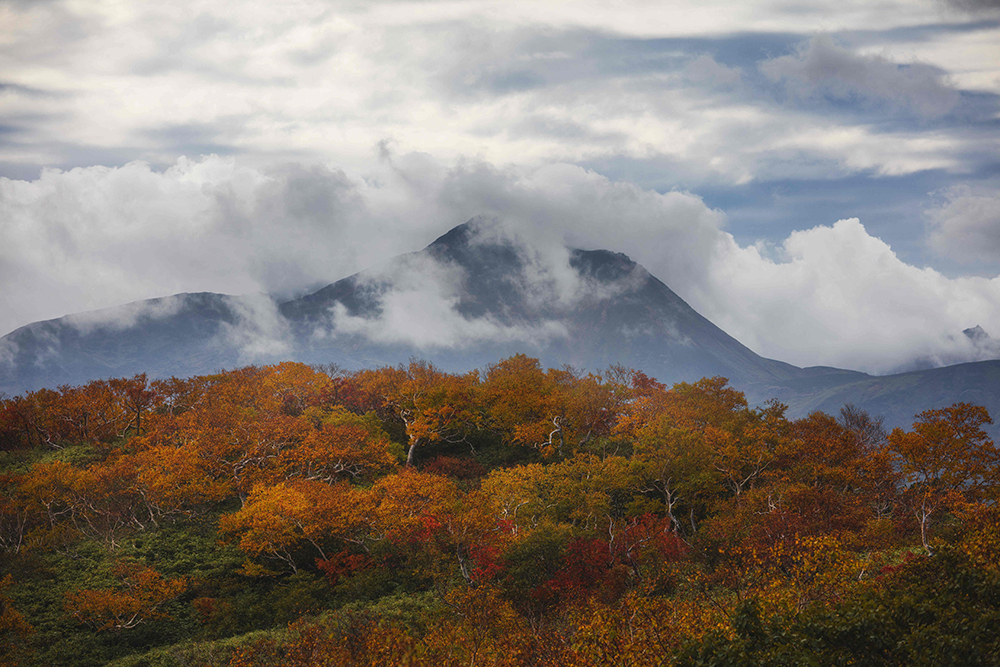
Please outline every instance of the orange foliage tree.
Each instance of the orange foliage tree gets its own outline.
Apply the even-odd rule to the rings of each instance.
[[[977,500],[988,494],[994,493],[1000,480],[1000,452],[982,429],[982,424],[992,424],[992,420],[985,408],[965,403],[958,403],[948,408],[929,410],[919,413],[910,433],[896,427],[889,436],[890,445],[899,458],[901,471],[907,484],[911,508],[919,522],[923,547],[929,551],[928,528],[932,517],[939,509],[955,499]]]
[[[482,417],[478,410],[476,397],[479,383],[478,372],[461,375],[446,374],[424,361],[413,361],[406,367],[389,367],[357,373],[356,377],[364,392],[373,397],[372,402],[383,415],[397,419],[404,424],[408,443],[406,460],[407,466],[413,467],[418,447],[440,442],[458,443],[467,442],[470,434],[481,425]]]
[[[597,439],[610,437],[615,431],[615,426],[626,406],[634,395],[629,385],[631,377],[624,368],[612,368],[605,376],[593,373],[581,377],[570,368],[542,370],[538,360],[520,354],[501,361],[489,367],[483,385],[484,402],[492,427],[514,444],[536,448],[546,456],[567,457]]]
[[[341,483],[332,485],[308,480],[290,480],[271,484],[260,484],[251,491],[245,505],[237,512],[223,516],[219,524],[220,534],[231,539],[238,539],[240,548],[251,557],[265,557],[282,562],[294,573],[305,562],[328,558],[328,548],[331,540],[358,541],[356,527],[362,516],[366,493]],[[250,561],[243,567],[246,574],[270,574],[266,569]]]
[[[166,617],[162,609],[163,605],[179,596],[186,589],[187,583],[184,579],[165,579],[153,569],[140,564],[123,562],[115,565],[113,573],[119,584],[113,589],[87,589],[71,592],[66,595],[65,609],[72,617],[98,630],[125,630],[154,619]]]

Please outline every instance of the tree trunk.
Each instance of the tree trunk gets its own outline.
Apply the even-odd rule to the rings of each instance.
[[[413,440],[408,449],[407,456],[406,467],[413,467],[414,465],[415,453],[419,440]]]
[[[921,538],[923,546],[928,554],[929,556],[932,552],[928,542],[927,533],[927,529],[931,513],[931,511],[923,503],[922,505],[919,517],[920,521]]]

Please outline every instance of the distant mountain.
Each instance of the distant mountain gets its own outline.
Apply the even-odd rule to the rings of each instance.
[[[145,372],[154,377],[198,374],[236,365],[239,357],[234,347],[226,344],[226,328],[235,328],[241,320],[237,298],[210,293],[176,295],[29,324],[0,339],[0,390],[9,394],[66,384],[80,384],[92,379],[127,376]]]
[[[988,430],[994,439],[1000,438],[1000,360],[991,360],[885,376],[873,376],[847,371],[837,373],[825,372],[812,376],[804,374],[794,379],[772,383],[753,383],[743,388],[749,401],[758,404],[773,397],[788,405],[790,416],[801,417],[817,410],[836,415],[845,404],[852,403],[875,414],[884,416],[888,426],[910,427],[916,414],[928,409],[947,407],[959,401],[984,406],[998,423]]]
[[[836,413],[847,401],[885,416],[890,425],[909,425],[917,411],[964,401],[983,404],[1000,418],[1000,362],[983,362],[882,377],[827,367],[801,368],[759,356],[700,315],[657,278],[623,254],[602,250],[568,250],[557,258],[541,257],[531,245],[507,235],[491,220],[474,219],[449,231],[424,249],[338,281],[305,296],[280,303],[265,295],[182,294],[30,324],[0,338],[0,391],[11,393],[145,372],[154,377],[185,376],[248,364],[288,360],[339,365],[349,369],[404,362],[414,357],[427,359],[448,371],[475,369],[522,351],[550,366],[570,365],[593,370],[617,364],[639,369],[667,384],[723,375],[757,404],[774,397],[788,404],[791,417],[817,410]],[[983,337],[985,332],[973,330],[965,335]]]

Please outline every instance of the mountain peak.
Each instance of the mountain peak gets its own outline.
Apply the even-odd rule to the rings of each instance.
[[[444,234],[440,236],[427,246],[426,250],[437,249],[445,249],[468,245],[471,238],[476,231],[485,224],[498,222],[494,219],[488,218],[484,216],[476,216],[465,222],[454,227]]]
[[[976,326],[962,330],[964,335],[974,342],[979,342],[991,339],[990,335],[978,324]]]

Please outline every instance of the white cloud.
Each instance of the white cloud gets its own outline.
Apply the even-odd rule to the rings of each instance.
[[[555,320],[513,325],[502,323],[492,316],[466,317],[458,312],[458,296],[445,294],[437,285],[428,285],[421,289],[400,286],[385,293],[380,303],[382,311],[375,317],[351,316],[342,304],[336,304],[331,319],[332,330],[328,335],[335,338],[339,335],[360,335],[376,343],[410,345],[422,350],[459,349],[482,343],[526,343],[540,350],[553,339],[566,337],[568,332],[564,324]]]
[[[96,167],[44,172],[39,180],[29,182],[0,179],[0,278],[6,298],[0,324],[5,332],[32,321],[173,293],[211,291],[227,293],[284,292],[319,282],[328,283],[398,253],[411,250],[427,233],[399,222],[400,207],[413,206],[420,180],[406,184],[389,168],[379,175],[383,185],[348,179],[342,172],[321,166],[281,166],[263,170],[241,167],[233,159],[210,157],[195,161],[184,159],[160,173],[143,163],[131,163],[119,168]]]
[[[462,348],[485,342],[503,343],[514,342],[529,343],[539,349],[554,338],[566,337],[568,331],[559,320],[544,318],[532,322],[511,321],[501,313],[472,316],[461,313],[458,307],[465,291],[467,278],[462,268],[456,264],[424,255],[411,254],[403,257],[389,265],[363,273],[361,288],[374,290],[377,294],[377,314],[351,315],[341,303],[336,304],[331,315],[330,330],[319,332],[321,336],[360,335],[378,343],[412,345],[420,349]],[[523,283],[510,285],[511,292],[523,289],[544,289],[551,296],[562,296],[543,280],[531,282],[531,275]]]
[[[1000,262],[1000,191],[974,192],[970,187],[955,187],[943,193],[944,200],[937,206],[927,211],[932,227],[928,242],[933,249],[961,262],[979,261]]]
[[[572,278],[565,271],[564,245],[623,251],[649,269],[705,315],[762,354],[802,365],[832,365],[885,373],[919,364],[941,364],[989,358],[993,350],[975,346],[961,331],[978,323],[988,331],[1000,332],[1000,279],[954,278],[904,263],[885,243],[869,234],[858,220],[845,220],[793,233],[780,245],[777,258],[766,257],[757,246],[742,247],[723,229],[724,215],[705,206],[699,197],[683,192],[654,193],[567,165],[554,165],[535,170],[501,171],[484,164],[467,164],[445,173],[439,194],[448,209],[467,212],[475,209],[504,219],[506,232],[531,251],[531,272],[552,279],[548,288],[572,294]]]
[[[227,297],[225,301],[237,320],[231,323],[223,321],[218,338],[214,343],[229,349],[237,349],[241,362],[252,363],[275,358],[290,352],[292,348],[292,338],[288,323],[280,314],[274,301],[264,293]]]
[[[166,318],[175,315],[184,307],[185,295],[172,295],[161,299],[138,301],[115,307],[70,314],[64,319],[83,334],[88,334],[96,329],[108,329],[112,331],[121,331],[132,327],[144,320],[154,320]]]
[[[739,339],[766,356],[772,356],[801,365],[831,365],[884,373],[922,363],[937,365],[984,359],[987,355],[960,332],[979,323],[988,331],[1000,331],[1000,278],[949,278],[931,269],[922,269],[906,264],[882,241],[869,235],[857,219],[792,233],[783,244],[780,262],[764,258],[755,247],[741,248],[729,239],[723,242],[713,262],[711,303],[702,303],[702,312]]]
[[[652,192],[569,165],[502,169],[483,162],[464,161],[450,167],[419,153],[388,159],[364,175],[349,175],[328,167],[289,166],[264,172],[221,158],[181,162],[160,174],[139,163],[118,169],[94,168],[47,174],[37,182],[0,182],[5,220],[2,266],[18,266],[4,275],[5,294],[16,294],[6,317],[31,320],[39,305],[79,312],[91,298],[126,301],[178,291],[264,291],[332,281],[406,251],[418,249],[438,235],[478,214],[503,219],[503,231],[518,248],[524,269],[519,287],[539,303],[562,303],[566,309],[594,292],[570,270],[565,246],[625,252],[724,329],[760,353],[802,365],[825,364],[885,372],[923,359],[947,362],[983,358],[961,331],[979,323],[989,332],[1000,333],[1000,279],[954,278],[906,264],[854,219],[794,232],[770,258],[756,246],[741,247],[724,228],[725,216],[688,192]],[[338,331],[367,335],[383,342],[408,342],[426,349],[468,345],[476,342],[552,339],[563,335],[557,312],[529,324],[464,315],[456,310],[463,279],[453,266],[405,266],[402,275],[370,274],[395,287],[384,292],[379,316],[336,313]],[[249,359],[283,352],[288,334],[268,298],[239,302],[244,322],[228,333]]]
[[[742,247],[723,229],[724,217],[687,192],[654,193],[623,183],[613,183],[596,174],[565,165],[548,167],[518,176],[494,174],[492,190],[486,189],[481,165],[478,175],[464,174],[462,193],[472,193],[508,212],[507,218],[543,257],[545,246],[563,243],[583,248],[607,248],[627,253],[729,333],[762,354],[801,365],[831,365],[887,373],[916,363],[940,364],[985,359],[991,352],[977,348],[960,332],[978,323],[988,331],[1000,332],[1000,279],[954,278],[906,264],[885,243],[867,233],[860,221],[848,220],[793,233],[783,243],[777,260],[763,256],[757,246]]]
[[[10,140],[0,143],[0,167],[24,174],[43,165],[123,164],[132,160],[171,165],[180,155],[237,154],[256,164],[333,161],[350,172],[372,168],[372,145],[391,136],[405,152],[423,151],[449,161],[472,154],[494,163],[584,162],[600,156],[669,157],[689,179],[738,183],[777,176],[774,144],[790,133],[800,136],[798,150],[817,153],[813,162],[834,161],[822,176],[876,169],[882,173],[902,173],[898,155],[924,151],[912,136],[886,127],[874,129],[838,114],[830,123],[817,123],[813,113],[760,96],[741,74],[751,72],[769,38],[783,53],[792,34],[811,35],[819,24],[834,30],[873,30],[939,21],[936,3],[817,3],[790,11],[786,3],[688,2],[669,11],[641,0],[625,4],[486,2],[227,4],[224,8],[201,0],[127,7],[55,1],[6,5],[0,51],[2,124]],[[923,64],[923,47],[951,72],[964,73],[966,48],[959,39],[911,44],[917,62],[902,69],[886,58],[847,51],[816,38],[801,54],[776,58],[766,68],[808,98],[816,90],[939,116],[956,98],[939,70]],[[907,169],[966,169],[973,160],[964,151],[976,142],[949,128],[947,140]],[[973,75],[981,88],[1000,74],[990,48],[998,31],[983,27]],[[893,147],[886,167],[877,149],[858,161],[874,133],[891,138],[878,149]],[[862,125],[864,131],[845,134],[851,143],[835,150],[824,147],[823,138]],[[714,50],[745,53],[738,65],[707,53]],[[659,44],[654,40],[694,36],[698,45]]]

